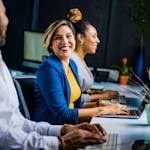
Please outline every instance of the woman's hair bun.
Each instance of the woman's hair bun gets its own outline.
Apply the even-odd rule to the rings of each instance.
[[[83,18],[81,11],[77,8],[74,8],[70,9],[68,14],[67,17],[69,20],[70,21],[73,23],[77,23],[78,21],[82,20],[82,16]]]

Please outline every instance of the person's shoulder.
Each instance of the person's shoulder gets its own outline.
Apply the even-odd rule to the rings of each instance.
[[[70,60],[70,64],[74,67],[76,67],[77,66],[75,61],[71,58]]]
[[[61,65],[61,64],[58,58],[52,54],[41,64],[41,65],[39,69],[40,70],[47,69],[45,68],[51,69],[49,68],[59,70]]]
[[[51,54],[45,62],[45,64],[53,66],[60,66],[60,64],[61,64],[59,59],[53,54]]]
[[[71,59],[75,61],[75,63],[78,59],[78,57],[76,53],[74,52],[72,52],[71,57]]]
[[[79,69],[82,64],[80,59],[74,51],[71,56],[71,58],[76,64]]]

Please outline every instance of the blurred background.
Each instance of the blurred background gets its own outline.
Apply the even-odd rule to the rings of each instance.
[[[10,69],[22,70],[28,72],[33,72],[37,70],[31,65],[29,67],[22,65],[24,60],[24,31],[30,31],[39,32],[43,33],[49,24],[53,21],[57,19],[65,18],[70,8],[79,8],[83,14],[84,18],[89,20],[96,27],[98,31],[98,35],[101,41],[98,47],[96,54],[92,56],[88,56],[86,60],[90,68],[91,67],[101,67],[108,68],[115,64],[119,64],[122,57],[127,57],[130,65],[134,68],[137,64],[139,52],[142,46],[143,53],[142,58],[143,63],[142,64],[145,68],[150,65],[150,10],[149,8],[150,4],[150,0],[85,0],[87,1],[81,0],[40,0],[5,0],[4,2],[7,9],[7,14],[10,20],[8,28],[7,37],[7,44],[4,48],[3,55],[5,60]],[[143,39],[143,43],[141,45],[141,39]]]

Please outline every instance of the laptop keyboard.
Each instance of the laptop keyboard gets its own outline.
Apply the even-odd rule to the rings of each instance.
[[[138,115],[136,110],[130,110],[130,114],[133,116],[134,116]]]
[[[88,146],[83,150],[116,150],[117,148],[117,134],[108,134],[107,141],[105,143],[96,145]]]
[[[113,103],[118,103],[126,105],[127,101],[126,103],[126,97],[124,96],[119,96],[119,97],[115,99],[113,99],[109,100]]]

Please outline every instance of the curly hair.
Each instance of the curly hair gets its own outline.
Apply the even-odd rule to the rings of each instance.
[[[87,31],[88,25],[92,25],[91,24],[89,21],[85,20],[83,20],[83,16],[80,10],[81,9],[76,8],[72,8],[71,10],[70,8],[68,15],[67,16],[68,20],[72,23],[75,29],[76,33],[77,36],[78,33],[85,34],[86,29]]]
[[[74,9],[70,9],[68,14],[67,17],[69,20],[70,21],[73,23],[77,23],[78,21],[82,20],[83,16],[81,12],[78,8],[72,8]]]

